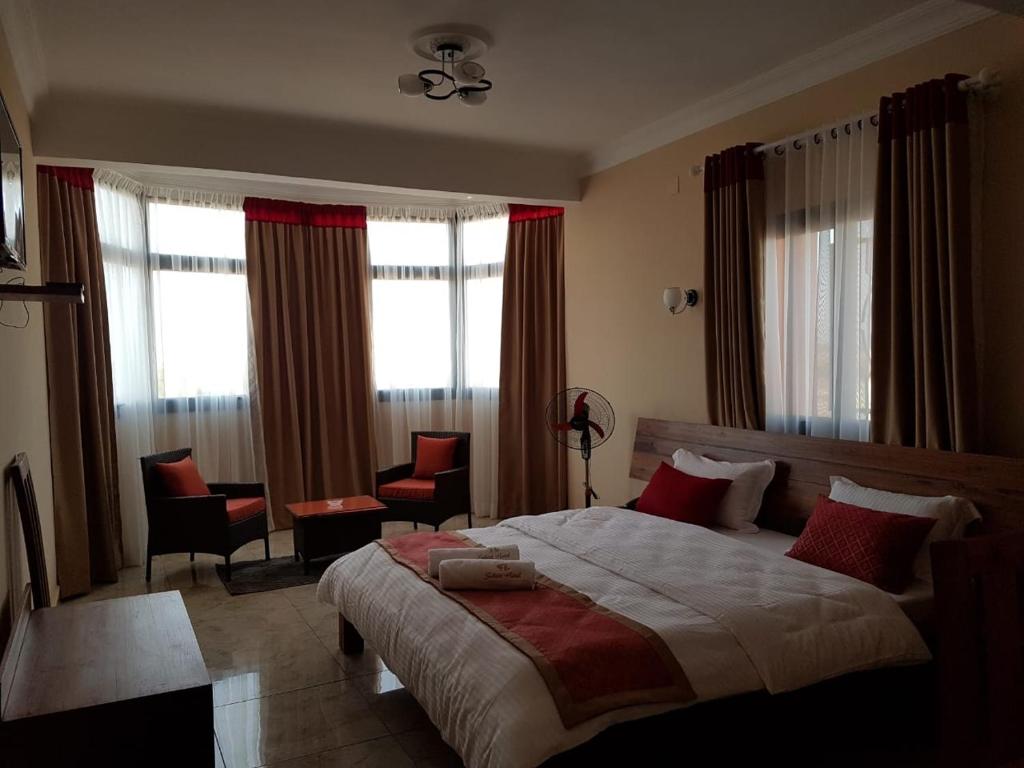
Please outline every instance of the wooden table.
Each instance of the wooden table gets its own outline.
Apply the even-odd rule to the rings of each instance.
[[[293,517],[293,542],[296,561],[302,557],[305,572],[309,571],[310,560],[326,556],[339,554],[355,550],[382,536],[380,512],[387,507],[372,496],[356,496],[336,499],[287,504],[286,508]]]
[[[180,592],[174,591],[33,610],[20,620],[4,661],[0,745],[3,766],[214,766],[213,698],[211,682]]]

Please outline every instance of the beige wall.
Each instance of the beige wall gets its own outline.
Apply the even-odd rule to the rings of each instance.
[[[5,467],[18,451],[28,452],[42,519],[51,588],[56,586],[47,390],[42,313],[40,304],[29,304],[30,322],[25,329],[0,328],[0,465]],[[25,276],[27,283],[40,283],[40,270],[35,172],[28,116],[10,57],[6,37],[0,36],[0,89],[23,147],[23,176],[25,184],[26,229],[29,269],[25,273],[6,270],[0,275],[0,280],[5,282],[13,277]],[[12,595],[19,597],[28,578],[24,557],[23,538],[12,488],[5,478],[0,503],[0,649],[7,640]],[[4,321],[19,322],[22,317],[21,305],[5,305],[2,314]]]
[[[597,388],[615,405],[618,423],[613,438],[595,452],[593,483],[605,503],[620,504],[638,489],[628,478],[634,428],[639,416],[707,422],[702,306],[674,318],[662,307],[661,292],[668,285],[703,288],[702,223],[702,179],[689,176],[689,168],[709,154],[746,141],[769,141],[876,108],[880,96],[948,72],[976,73],[983,66],[998,68],[1004,85],[998,93],[986,99],[982,287],[984,327],[984,425],[987,452],[1024,456],[1024,404],[1018,392],[1024,380],[1024,325],[1021,308],[1024,282],[1024,19],[999,15],[685,138],[584,180],[582,204],[566,209],[568,384]],[[573,503],[581,503],[582,463],[574,456],[571,469]]]

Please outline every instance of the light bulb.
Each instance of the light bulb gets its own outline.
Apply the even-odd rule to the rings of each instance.
[[[663,302],[665,307],[674,314],[676,309],[682,304],[683,294],[682,289],[678,287],[669,287],[664,290],[663,295]]]
[[[427,84],[416,74],[409,73],[399,76],[398,81],[398,88],[400,93],[407,96],[420,96],[424,94],[427,89]]]
[[[470,84],[475,83],[482,79],[485,73],[484,67],[475,61],[463,61],[455,65],[453,74],[457,82],[465,84]]]
[[[482,104],[487,100],[487,96],[486,92],[477,90],[461,90],[459,93],[461,103],[468,106],[477,106]]]

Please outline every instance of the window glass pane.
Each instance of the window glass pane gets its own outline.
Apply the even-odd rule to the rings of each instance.
[[[368,244],[371,264],[376,265],[415,266],[444,266],[449,264],[449,231],[447,222],[391,222],[369,221],[367,225]]]
[[[163,398],[246,394],[248,388],[248,358],[246,280],[244,275],[162,270],[153,272],[154,309],[157,359],[158,395]]]
[[[466,374],[466,387],[497,388],[499,379],[502,299],[502,277],[485,278],[466,281],[466,348],[465,352]]]
[[[451,386],[451,329],[448,282],[439,280],[373,280],[373,341],[376,389],[442,388]]]
[[[150,251],[154,254],[233,259],[245,261],[244,223],[244,215],[242,211],[171,204],[150,201],[148,206]]]
[[[502,263],[505,257],[506,243],[508,228],[508,217],[504,217],[465,221],[462,228],[463,240],[463,257],[465,265],[474,265],[496,263]]]

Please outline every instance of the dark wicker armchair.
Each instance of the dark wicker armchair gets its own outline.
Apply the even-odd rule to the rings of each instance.
[[[472,510],[470,488],[470,434],[462,432],[432,431],[411,432],[411,462],[378,471],[376,475],[375,496],[389,508],[382,519],[411,521],[417,526],[421,523],[433,526],[436,531],[446,519],[462,514],[467,514],[468,524],[472,528]],[[458,439],[454,455],[454,469],[436,473],[431,481],[412,478],[417,456],[417,440],[419,436],[434,438],[449,438],[454,437]]]
[[[231,554],[244,544],[257,539],[264,539],[265,559],[270,559],[265,487],[263,483],[209,483],[210,496],[167,496],[155,464],[176,462],[192,455],[191,447],[140,457],[149,528],[146,567],[146,582],[151,580],[152,559],[155,555],[189,552],[192,560],[197,552],[224,556],[226,580],[231,578]]]

